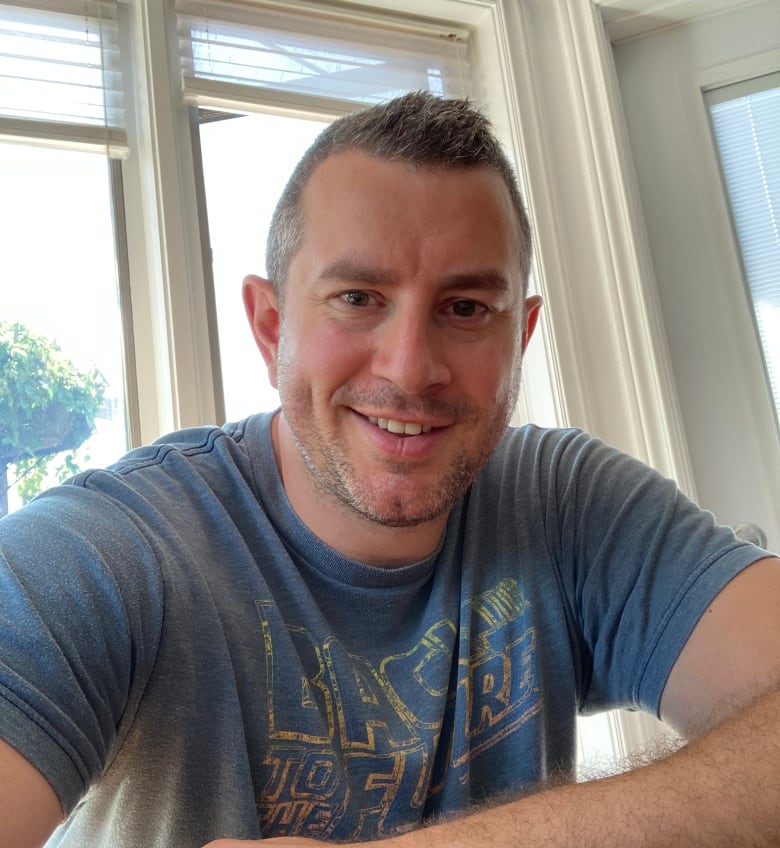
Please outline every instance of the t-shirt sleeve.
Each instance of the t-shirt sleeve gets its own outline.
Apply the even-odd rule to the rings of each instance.
[[[580,635],[582,655],[587,658],[581,709],[586,713],[614,707],[640,708],[656,714],[668,675],[698,620],[721,589],[744,568],[768,553],[738,539],[730,528],[717,525],[713,515],[695,505],[669,480],[639,461],[580,433],[557,445],[554,456],[546,457],[554,471],[547,494],[547,532]]]
[[[30,505],[0,521],[0,735],[44,774],[57,793],[66,812],[70,812],[95,778],[107,767],[133,716],[154,661],[162,620],[162,590],[154,552],[130,515],[101,494],[76,486],[63,486],[46,493]]]

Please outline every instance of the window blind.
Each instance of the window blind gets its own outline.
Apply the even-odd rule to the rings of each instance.
[[[711,118],[748,286],[764,351],[769,377],[780,422],[780,72],[708,93]]]
[[[475,96],[468,30],[425,20],[327,6],[324,2],[247,3],[223,1],[177,0],[176,5],[184,100],[193,105],[223,107],[232,103],[239,107],[256,104],[328,114],[354,110],[358,104],[377,103],[410,90],[429,90],[444,96]]]
[[[0,0],[0,136],[57,142],[74,146],[108,146],[114,155],[123,155],[126,147],[121,69],[117,17],[117,0]]]

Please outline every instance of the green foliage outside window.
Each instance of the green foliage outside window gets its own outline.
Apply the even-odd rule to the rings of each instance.
[[[31,333],[23,324],[0,322],[0,517],[7,512],[7,492],[14,484],[23,502],[27,502],[40,491],[48,474],[54,471],[58,480],[62,480],[79,471],[74,452],[93,432],[95,418],[102,404],[107,382],[97,369],[82,371],[63,355],[55,341]],[[56,457],[59,465],[51,468]]]

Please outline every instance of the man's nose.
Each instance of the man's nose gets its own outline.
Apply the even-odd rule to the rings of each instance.
[[[452,376],[446,357],[446,341],[432,319],[413,316],[399,312],[375,330],[376,336],[372,364],[372,373],[376,376],[392,382],[401,391],[409,395],[419,395],[445,386],[451,382]]]

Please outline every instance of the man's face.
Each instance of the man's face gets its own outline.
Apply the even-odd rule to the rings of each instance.
[[[314,172],[303,194],[304,244],[290,264],[276,346],[268,357],[271,377],[280,392],[283,414],[279,427],[287,427],[299,455],[281,460],[300,464],[303,492],[289,493],[353,512],[380,526],[409,527],[440,519],[465,491],[498,442],[512,413],[518,390],[521,354],[538,310],[537,298],[524,305],[517,253],[516,226],[509,195],[499,176],[489,169],[425,169],[384,161],[356,151],[329,156]]]

